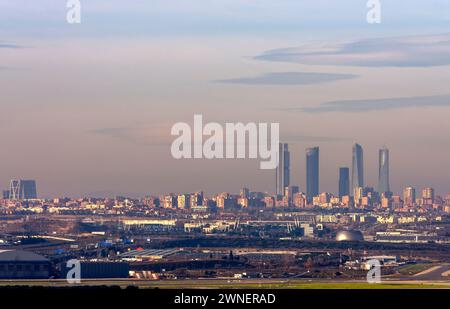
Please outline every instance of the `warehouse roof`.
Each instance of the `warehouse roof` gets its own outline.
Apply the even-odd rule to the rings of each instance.
[[[177,253],[181,250],[177,249],[140,249],[136,250],[131,250],[127,252],[120,254],[120,257],[124,258],[141,257],[145,258],[146,257],[151,257],[155,258],[156,257],[163,258]]]
[[[20,261],[27,262],[46,262],[49,260],[43,256],[36,254],[32,252],[23,251],[15,250],[0,250],[0,262]]]

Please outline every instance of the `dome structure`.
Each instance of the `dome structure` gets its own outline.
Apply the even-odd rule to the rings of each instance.
[[[356,230],[346,230],[344,231],[339,231],[336,236],[336,241],[363,241],[364,239],[363,235],[360,231]]]

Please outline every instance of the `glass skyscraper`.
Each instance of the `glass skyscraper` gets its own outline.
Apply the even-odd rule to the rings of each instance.
[[[383,193],[390,192],[389,175],[389,150],[385,147],[383,147],[383,148],[379,150],[379,174],[378,187],[378,191],[379,193]]]
[[[351,194],[353,195],[355,191],[356,188],[360,187],[364,187],[364,172],[363,153],[363,149],[360,145],[356,143],[353,147],[352,152],[352,190]]]
[[[10,185],[9,195],[9,199],[15,200],[18,199],[36,199],[37,197],[36,182],[33,180],[11,180]]]
[[[276,194],[280,195],[284,194],[285,187],[288,187],[290,184],[290,154],[289,149],[287,143],[279,143],[279,163],[276,169]]]
[[[306,175],[307,197],[310,202],[313,197],[319,195],[319,147],[310,148],[306,149]]]
[[[350,195],[349,189],[350,190],[349,168],[345,167],[341,167],[339,170],[339,197]]]

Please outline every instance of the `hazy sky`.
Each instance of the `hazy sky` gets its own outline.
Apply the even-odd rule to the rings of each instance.
[[[274,0],[133,0],[82,0],[82,24],[76,25],[66,24],[66,0],[0,0],[0,187],[6,188],[11,178],[37,179],[40,196],[103,194],[145,194],[204,190],[208,194],[224,191],[237,192],[244,185],[256,191],[274,191],[274,171],[259,171],[259,160],[174,160],[170,153],[170,128],[177,121],[192,123],[194,113],[202,113],[205,122],[280,122],[282,139],[291,145],[291,181],[305,189],[305,147],[320,146],[320,190],[336,192],[339,166],[351,166],[351,146],[356,141],[364,147],[366,184],[377,187],[377,151],[385,144],[390,149],[391,187],[397,192],[409,184],[417,187],[434,186],[440,194],[450,193],[450,1],[382,0],[382,24],[366,24],[366,0],[324,1]]]

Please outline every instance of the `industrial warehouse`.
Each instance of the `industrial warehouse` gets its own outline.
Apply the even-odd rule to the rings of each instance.
[[[50,261],[46,258],[40,255],[30,252],[11,250],[0,250],[0,279],[48,279],[50,275]]]

